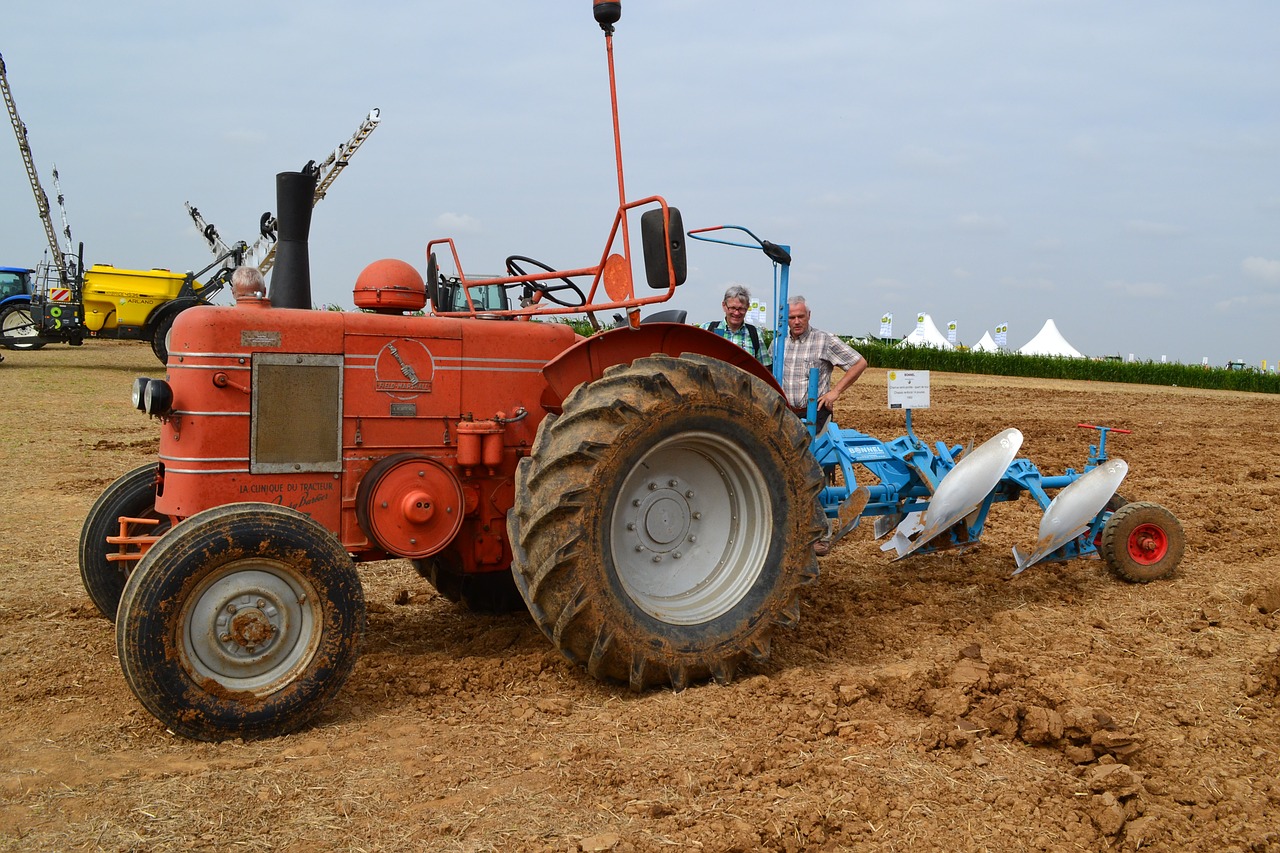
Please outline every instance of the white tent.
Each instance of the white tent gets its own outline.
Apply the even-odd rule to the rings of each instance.
[[[918,323],[916,329],[902,341],[900,345],[913,346],[925,346],[943,349],[954,349],[946,337],[940,333],[928,313],[921,315],[922,319]]]
[[[997,352],[998,348],[995,343],[989,331],[986,331],[981,339],[977,343],[970,347],[970,351],[977,352]]]
[[[1017,351],[1022,354],[1073,357],[1080,358],[1084,355],[1070,345],[1058,330],[1053,320],[1048,319],[1040,331],[1028,342]]]

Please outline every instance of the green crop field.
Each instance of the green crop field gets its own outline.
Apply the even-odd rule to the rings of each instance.
[[[1138,362],[1045,356],[948,350],[857,341],[845,338],[868,359],[870,366],[911,370],[930,370],[978,374],[1101,381],[1153,385],[1206,388],[1280,394],[1280,376],[1252,369],[1238,370],[1172,363]]]
[[[1190,387],[1265,393],[1280,393],[1280,375],[1262,372],[1253,368],[1232,370],[1195,365],[1141,361],[1130,362],[1047,356],[1033,356],[1004,352],[989,353],[881,343],[848,336],[840,336],[865,356],[872,367],[1041,378],[1085,380],[1178,387]],[[576,319],[563,320],[585,337],[594,333],[588,321]],[[766,341],[771,340],[771,334],[766,332]]]

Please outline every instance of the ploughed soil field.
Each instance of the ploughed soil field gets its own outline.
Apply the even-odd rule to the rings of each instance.
[[[932,408],[915,412],[915,430],[927,441],[969,445],[1014,425],[1026,436],[1021,452],[1048,475],[1082,465],[1096,433],[1076,428],[1083,421],[1133,430],[1109,439],[1108,450],[1131,466],[1120,493],[1171,508],[1186,529],[1186,556],[1173,578],[1140,585],[1119,581],[1097,559],[1036,566],[1014,579],[1011,546],[1033,547],[1041,513],[1029,498],[995,507],[978,551],[891,562],[866,524],[832,549],[818,583],[804,592],[800,624],[776,635],[770,662],[747,667],[733,683],[639,693],[595,681],[560,657],[526,615],[480,616],[447,602],[405,562],[363,565],[370,620],[361,658],[344,690],[313,726],[288,737],[256,742],[196,743],[173,736],[139,705],[120,674],[112,625],[95,611],[78,579],[77,551],[82,519],[114,478],[156,457],[159,425],[130,407],[128,390],[135,375],[163,375],[145,344],[92,341],[83,347],[7,353],[0,371],[5,481],[0,503],[0,849],[104,849],[556,851],[815,850],[1071,851],[1075,850],[1280,851],[1280,443],[1280,397],[1188,389],[932,374]],[[870,370],[841,400],[836,419],[887,440],[904,433],[903,414],[887,409],[885,370]]]

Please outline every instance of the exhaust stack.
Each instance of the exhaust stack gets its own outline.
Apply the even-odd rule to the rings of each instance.
[[[318,172],[310,162],[301,172],[282,172],[277,174],[277,217],[278,239],[276,247],[276,259],[272,277],[269,298],[273,307],[307,309],[312,307],[309,265],[308,239]]]

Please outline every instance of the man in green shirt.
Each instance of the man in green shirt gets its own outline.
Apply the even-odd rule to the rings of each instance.
[[[760,331],[755,326],[745,322],[747,311],[750,304],[749,290],[741,285],[732,285],[726,290],[722,304],[725,320],[698,324],[699,328],[706,329],[735,343],[751,354],[767,368],[772,364],[771,354]]]

